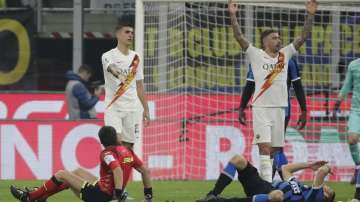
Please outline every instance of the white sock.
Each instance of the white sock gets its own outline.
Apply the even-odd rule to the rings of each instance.
[[[272,181],[272,167],[271,160],[269,155],[260,155],[260,175],[262,179],[271,183]]]

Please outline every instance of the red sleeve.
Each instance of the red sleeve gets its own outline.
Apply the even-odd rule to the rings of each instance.
[[[140,160],[140,159],[134,152],[133,154],[134,162],[132,167],[134,168],[138,168],[142,166],[143,164],[142,160]]]
[[[118,160],[116,155],[112,152],[111,151],[107,151],[102,154],[101,159],[105,164],[111,168],[111,170],[113,170],[118,167],[120,167],[120,164]]]

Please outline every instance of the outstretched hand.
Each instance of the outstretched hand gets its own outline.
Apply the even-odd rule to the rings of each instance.
[[[306,5],[306,9],[309,14],[314,15],[316,13],[318,4],[316,0],[307,0]]]
[[[234,0],[229,0],[228,3],[228,10],[230,14],[236,14],[236,13],[238,10],[238,5],[237,4],[232,1]]]

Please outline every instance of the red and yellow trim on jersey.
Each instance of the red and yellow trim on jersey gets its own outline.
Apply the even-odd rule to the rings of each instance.
[[[135,56],[130,66],[131,69],[124,82],[121,82],[119,85],[119,87],[114,96],[114,97],[107,107],[108,108],[120,97],[123,95],[130,86],[131,83],[135,78],[137,70],[140,60],[138,55],[135,55]]]
[[[277,64],[276,64],[274,69],[265,77],[265,81],[266,80],[262,86],[261,89],[260,93],[255,97],[253,103],[268,89],[270,88],[273,83],[274,80],[284,68],[285,64],[284,62],[285,58],[284,54],[281,52],[279,52],[278,60]]]

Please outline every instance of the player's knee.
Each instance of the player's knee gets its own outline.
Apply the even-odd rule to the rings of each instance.
[[[233,165],[234,164],[237,168],[241,168],[239,169],[246,167],[247,163],[247,161],[245,157],[241,155],[236,155],[235,156],[234,155],[230,161]]]
[[[55,177],[59,180],[65,179],[64,178],[67,174],[68,171],[64,170],[60,170],[55,173]]]
[[[275,190],[269,193],[269,201],[274,202],[279,202],[283,201],[283,192],[279,190]]]
[[[348,143],[351,144],[357,144],[359,139],[358,136],[358,135],[350,133],[349,137],[348,138]]]
[[[140,170],[139,170],[141,174],[151,175],[150,174],[150,170],[147,168],[143,166],[143,168],[142,166]]]
[[[75,175],[80,175],[83,171],[83,169],[82,168],[78,168],[74,170],[71,172]]]

